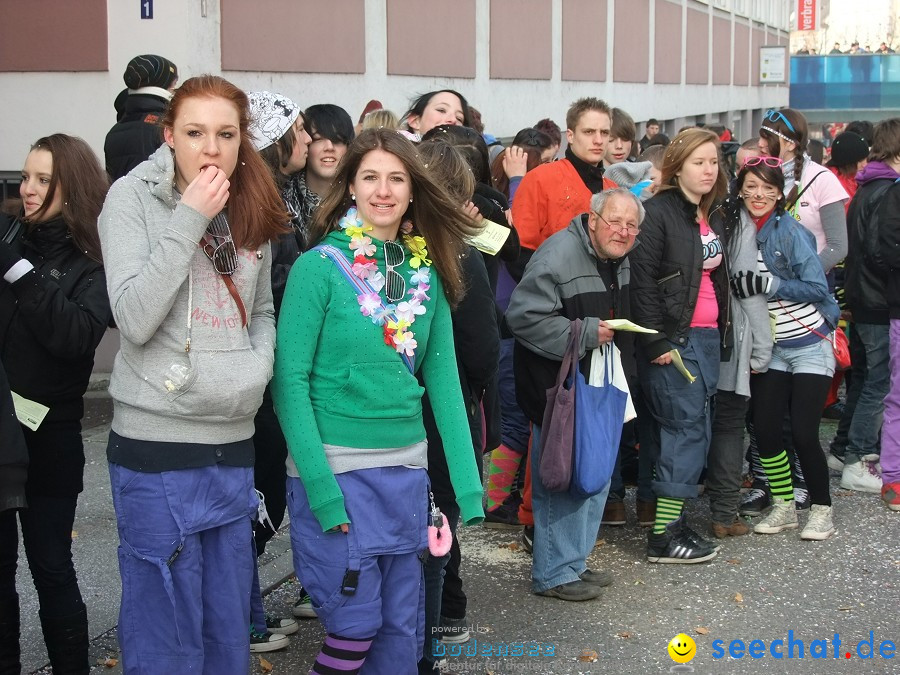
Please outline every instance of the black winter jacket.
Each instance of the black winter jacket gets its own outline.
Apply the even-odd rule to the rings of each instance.
[[[59,219],[29,228],[12,242],[13,251],[30,262],[35,267],[11,285],[0,277],[0,354],[12,391],[51,408],[44,422],[78,422],[83,416],[83,396],[88,386],[93,364],[94,352],[112,318],[103,266],[77,251],[63,221]],[[0,238],[10,229],[8,219],[0,215]]]
[[[890,320],[900,320],[900,189],[888,189],[882,204],[883,216],[880,223],[878,243],[884,266],[888,271],[886,294]]]
[[[857,323],[887,325],[889,321],[888,302],[885,295],[887,282],[887,275],[877,237],[877,232],[873,232],[873,218],[879,218],[879,231],[884,225],[882,220],[887,212],[882,206],[889,207],[887,197],[889,192],[897,192],[900,188],[891,187],[894,181],[890,179],[877,179],[860,185],[849,206],[847,217],[848,237],[848,253],[844,263],[844,296],[847,307],[853,314],[853,321]]]
[[[671,350],[668,340],[682,346],[686,342],[701,283],[703,254],[699,228],[696,217],[697,206],[689,201],[679,189],[668,189],[645,202],[646,215],[638,239],[639,243],[629,256],[631,263],[631,300],[633,320],[641,326],[658,330],[658,334],[640,334],[639,339],[651,361]],[[712,278],[719,307],[718,323],[722,341],[722,359],[726,358],[731,341],[726,334],[730,328],[727,262],[723,254],[723,263],[713,272]],[[709,218],[709,226],[719,237],[724,247],[729,239],[725,228],[724,207],[715,207]]]
[[[163,98],[149,94],[130,94],[126,100],[124,116],[111,128],[106,137],[104,147],[106,170],[113,181],[125,175],[157,150],[163,142],[162,128],[160,122],[168,103]]]

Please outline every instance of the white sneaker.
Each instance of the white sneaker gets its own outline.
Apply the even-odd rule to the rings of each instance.
[[[845,464],[840,483],[840,487],[844,489],[880,494],[882,485],[882,480],[877,468],[877,461],[870,459],[862,459],[856,462]]]
[[[800,538],[804,540],[825,540],[834,534],[835,530],[832,519],[832,506],[827,506],[814,504],[811,506],[809,519],[800,534]]]
[[[799,525],[794,500],[786,500],[773,496],[773,506],[765,518],[755,525],[754,532],[764,534],[776,534],[788,529],[796,529]]]
[[[845,464],[844,460],[836,455],[831,451],[825,452],[828,466],[830,470],[837,472],[842,472],[844,468]]]

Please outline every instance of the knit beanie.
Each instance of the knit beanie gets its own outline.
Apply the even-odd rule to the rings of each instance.
[[[837,167],[852,165],[866,158],[869,153],[869,148],[865,140],[859,135],[853,132],[842,132],[835,137],[831,147],[831,164]]]
[[[168,89],[178,78],[177,66],[172,62],[161,56],[149,54],[134,57],[128,64],[123,77],[125,83],[128,88],[133,90],[145,87],[156,87],[164,89]]]
[[[650,179],[650,170],[652,167],[652,163],[648,161],[630,162],[625,161],[617,163],[607,167],[605,171],[605,177],[611,180],[621,187],[629,189],[640,182]]]
[[[251,139],[257,151],[261,151],[279,140],[289,131],[301,112],[300,108],[290,99],[283,95],[266,91],[249,93],[250,121],[249,128]]]

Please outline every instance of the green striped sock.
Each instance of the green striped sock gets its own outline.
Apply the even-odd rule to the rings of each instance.
[[[772,495],[784,500],[794,500],[791,468],[786,451],[782,450],[779,454],[774,457],[768,458],[760,457],[760,461],[768,478],[770,488]]]
[[[660,534],[664,533],[667,525],[680,517],[685,499],[658,497],[657,502],[655,523],[653,527],[653,534]]]

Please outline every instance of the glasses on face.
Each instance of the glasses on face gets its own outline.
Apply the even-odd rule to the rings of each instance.
[[[616,220],[608,221],[598,212],[594,211],[594,215],[602,221],[609,229],[632,236],[636,236],[640,233],[640,229],[638,225],[631,224]]]
[[[764,164],[769,167],[774,168],[778,168],[782,166],[783,160],[777,157],[767,156],[747,157],[742,164],[742,168],[756,166],[760,164]]]
[[[771,109],[767,111],[764,119],[773,122],[782,121],[787,127],[790,132],[795,134],[797,133],[793,126],[786,116],[782,112]]]
[[[237,269],[238,265],[237,252],[226,217],[221,213],[212,219],[207,229],[204,239],[203,250],[211,261],[217,273],[227,276],[233,275]]]
[[[385,259],[386,268],[385,281],[385,295],[389,302],[395,303],[401,300],[404,296],[406,292],[406,284],[404,279],[401,274],[394,269],[405,262],[405,253],[402,245],[396,242],[390,241],[385,241],[383,245],[383,251]]]

